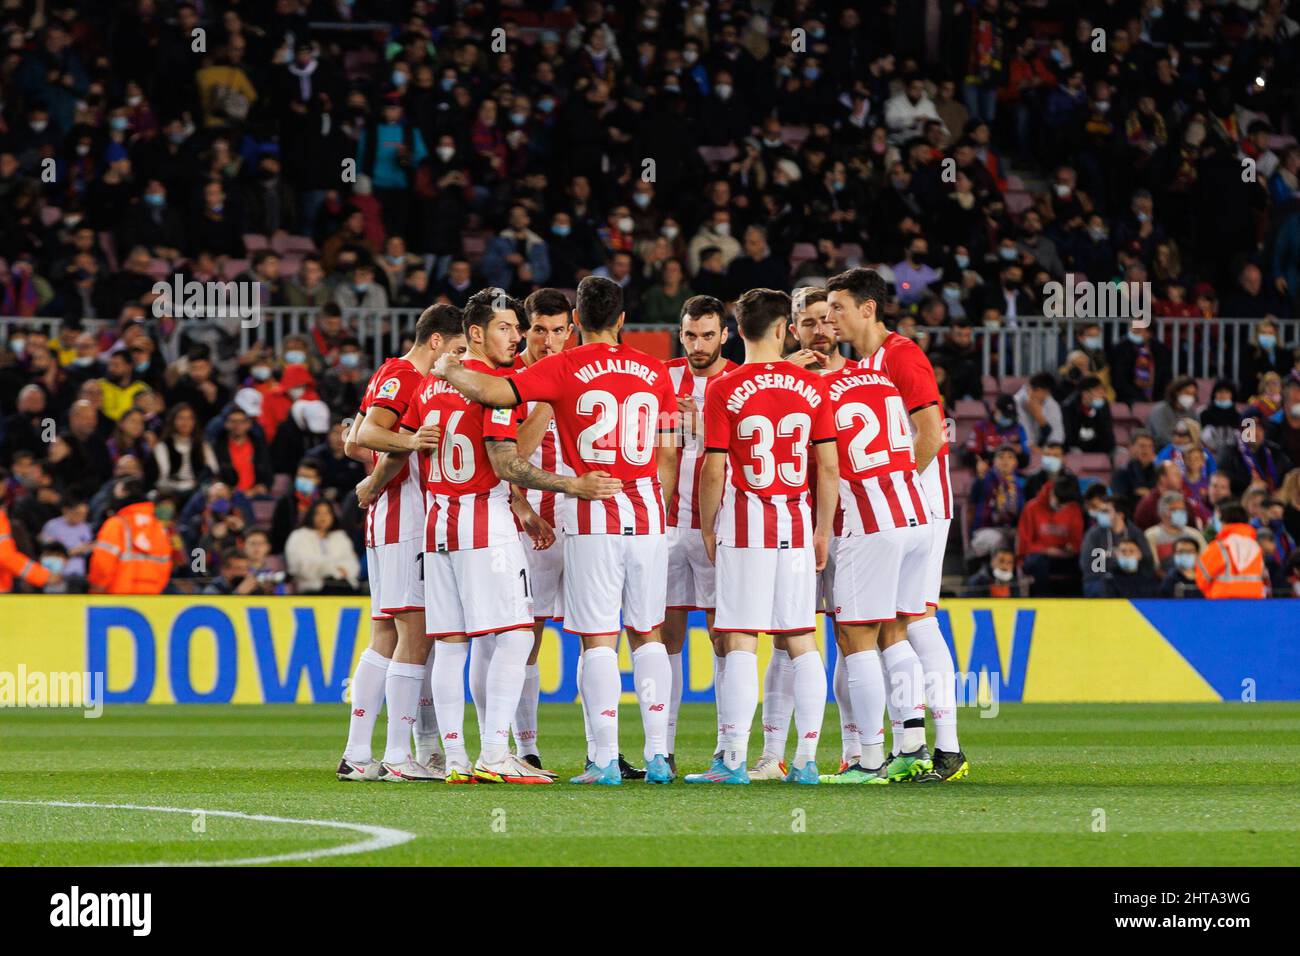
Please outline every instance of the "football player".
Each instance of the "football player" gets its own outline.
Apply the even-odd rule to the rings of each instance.
[[[406,672],[417,673],[412,713],[418,708],[427,669],[427,654],[420,658],[418,648],[423,632],[423,597],[420,570],[424,516],[423,486],[410,452],[437,447],[437,427],[404,432],[397,428],[419,385],[439,354],[463,347],[460,311],[451,305],[433,305],[417,321],[414,345],[405,355],[385,361],[369,380],[359,410],[345,438],[345,455],[377,466],[383,452],[396,455],[394,470],[365,516],[365,537],[372,608],[371,644],[362,654],[351,680],[351,713],[347,746],[336,772],[340,780],[426,781],[439,778],[443,770],[430,708],[423,710],[423,726],[417,727],[417,745],[428,753],[411,755],[412,725],[400,721],[391,694],[407,690]],[[387,744],[382,761],[372,760],[371,737],[384,698],[389,700]]]
[[[705,554],[700,529],[698,486],[704,459],[703,448],[705,431],[703,413],[705,387],[716,377],[738,367],[720,354],[728,335],[724,322],[725,306],[715,297],[700,295],[687,299],[681,312],[679,339],[686,356],[668,361],[667,366],[677,398],[680,450],[677,482],[668,504],[668,590],[663,635],[672,668],[673,682],[668,735],[668,759],[675,772],[675,729],[683,691],[682,655],[687,635],[687,613],[692,610],[704,610],[714,651],[714,689],[716,701],[724,676],[725,659],[712,627],[715,604],[715,568]],[[720,754],[724,744],[719,711],[717,749]]]
[[[935,522],[943,519],[930,494],[912,495],[916,483],[906,479],[907,497],[896,496],[901,511],[891,508],[889,515],[895,527],[906,522],[908,530],[885,536],[866,532],[863,543],[852,546],[859,567],[901,568],[894,615],[879,624],[880,662],[890,685],[888,700],[895,753],[886,772],[894,781],[935,775],[937,765],[925,744],[924,708],[927,698],[937,726],[944,720],[944,734],[936,738],[936,755],[955,733],[955,678],[952,660],[934,622],[932,635],[925,629],[918,640],[914,624],[927,616],[927,592],[920,599],[909,589],[920,579],[928,593],[932,586]],[[905,432],[915,473],[922,477],[931,466],[942,469],[940,492],[950,503],[951,493],[947,485],[946,458],[936,466],[937,457],[945,448],[940,401],[932,367],[915,342],[887,330],[880,317],[888,291],[883,279],[871,269],[853,269],[829,279],[827,287],[830,315],[842,335],[863,357],[858,368],[879,373],[897,387],[899,401],[891,402],[891,415],[876,422],[891,444],[888,450],[897,468],[888,480],[897,486],[899,473],[911,474],[893,454],[903,445]],[[965,757],[958,751],[943,751],[943,778],[966,774]],[[924,535],[928,541],[921,559],[913,543],[899,544],[890,557],[887,539]],[[854,696],[854,714],[860,729],[870,733],[875,714],[858,714]],[[853,586],[836,586],[836,605],[845,606]],[[866,639],[855,625],[852,646],[860,650]],[[845,536],[836,554],[843,559],[850,549]],[[858,441],[865,444],[870,427],[864,426]],[[932,645],[931,637],[937,638],[942,661]],[[864,748],[860,764],[873,761]],[[844,573],[841,560],[836,575]],[[873,605],[867,612],[884,609]]]
[[[745,364],[708,384],[705,403],[706,443],[700,486],[701,527],[706,553],[717,566],[717,608],[715,626],[727,657],[720,703],[725,741],[723,755],[704,773],[686,775],[687,783],[748,784],[747,744],[758,699],[757,644],[759,633],[783,635],[791,661],[795,724],[800,738],[786,782],[808,784],[820,782],[815,760],[826,701],[826,674],[816,643],[816,572],[825,565],[837,499],[838,470],[833,423],[822,377],[781,358],[791,307],[790,298],[783,292],[756,288],[739,297],[735,316],[745,343]],[[809,461],[815,454],[818,464],[818,504],[815,522],[808,501]]]
[[[781,779],[788,773],[784,761],[790,720],[793,714],[793,672],[784,637],[774,636],[772,653],[763,682],[762,717],[764,748],[760,760],[748,770],[751,780]],[[802,286],[793,293],[790,333],[800,349],[788,356],[789,361],[825,375],[842,369],[847,361],[840,351],[836,329],[826,316],[829,310],[824,289]],[[830,597],[834,571],[835,537],[830,542],[826,566],[817,573],[818,612],[827,614],[831,607]],[[841,656],[837,653],[834,689],[840,712],[842,729],[846,722],[852,731],[841,740],[857,742],[856,727],[845,711]],[[816,507],[816,463],[814,459],[810,464],[809,486],[814,512]]]
[[[534,643],[527,662],[525,685],[512,726],[518,756],[535,767],[542,768],[538,739],[538,709],[540,693],[540,677],[537,662],[547,619],[562,620],[561,586],[563,570],[563,547],[554,545],[538,549],[525,531],[520,531],[521,541],[526,549],[534,612]],[[534,291],[524,302],[526,317],[524,347],[516,356],[513,367],[517,372],[563,350],[572,332],[571,302],[559,289],[544,288]],[[559,473],[565,469],[552,412],[545,403],[529,403],[527,407],[528,423],[521,430],[519,448],[533,466],[542,470]],[[556,531],[560,531],[556,506],[557,492],[550,490],[526,489],[525,496],[532,509]],[[525,435],[535,415],[545,424],[533,449]]]
[[[581,475],[600,469],[621,480],[621,491],[604,502],[561,499],[564,557],[563,601],[566,629],[582,638],[580,689],[594,741],[589,767],[571,782],[619,786],[622,781],[618,758],[618,705],[622,689],[616,648],[622,622],[632,648],[633,674],[645,732],[646,782],[668,784],[674,776],[667,760],[668,707],[672,689],[671,668],[661,634],[666,599],[667,571],[666,511],[662,489],[676,486],[676,398],[667,369],[662,362],[619,341],[623,324],[622,291],[614,281],[589,275],[578,286],[574,321],[583,336],[583,345],[545,358],[505,379],[468,368],[446,355],[433,371],[470,398],[493,407],[508,408],[527,402],[547,402],[553,409],[566,469]]]
[[[511,494],[511,485],[558,491],[587,500],[611,497],[623,484],[602,471],[590,471],[581,476],[563,476],[533,468],[517,451],[518,414],[508,409],[491,409],[472,401],[445,381],[429,377],[404,417],[401,426],[412,431],[435,424],[442,429],[438,452],[427,459],[428,508],[424,553],[425,646],[437,639],[433,662],[433,696],[447,759],[447,783],[547,784],[554,779],[509,752],[510,727],[524,686],[526,662],[533,645],[533,614],[526,558],[516,530],[515,518],[543,539],[550,533],[521,496]],[[464,367],[492,376],[511,375],[525,307],[499,289],[485,289],[470,297],[463,315],[467,346]],[[481,693],[481,754],[471,769],[463,733],[465,667],[472,639],[482,656],[484,675]],[[371,477],[375,485],[384,478],[387,462]]]

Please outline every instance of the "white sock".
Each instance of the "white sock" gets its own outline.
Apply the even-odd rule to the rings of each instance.
[[[468,764],[468,757],[464,736],[464,676],[466,660],[470,653],[470,645],[466,643],[452,643],[440,642],[434,660],[432,679],[433,694],[439,728],[448,763]]]
[[[902,722],[901,743],[896,727],[894,745],[901,748],[900,753],[911,753],[925,744],[924,707],[923,685],[924,681],[924,672],[920,659],[906,640],[887,647],[882,653],[882,660],[889,675],[889,698],[898,702],[897,716]],[[891,709],[891,719],[896,714]]]
[[[764,677],[762,711],[764,742],[763,755],[779,761],[784,759],[793,704],[792,686],[793,676],[792,664],[787,652],[775,648]]]
[[[481,733],[486,721],[485,709],[486,701],[486,681],[492,655],[495,648],[495,641],[475,639],[470,639],[469,686],[471,696],[476,712],[477,722]]]
[[[538,664],[526,664],[524,684],[513,723],[513,729],[517,751],[520,756],[528,754],[539,755],[537,743],[538,729],[538,711],[540,691],[540,673]]]
[[[618,706],[621,693],[621,680],[616,649],[608,647],[596,647],[585,651],[581,690],[584,704],[592,730],[595,745],[594,762],[603,768],[618,758]]]
[[[861,746],[859,740],[860,727],[857,721],[856,712],[849,686],[849,677],[844,653],[837,654],[833,675],[832,684],[840,716],[842,761],[851,765],[858,762],[861,756]]]
[[[930,710],[935,730],[935,745],[937,749],[955,753],[959,751],[956,709],[955,665],[936,618],[927,617],[911,622],[907,628],[907,640],[922,662],[925,678],[925,700]]]
[[[388,667],[385,685],[387,705],[387,742],[383,761],[390,764],[400,764],[411,758],[411,735],[416,722],[425,665],[421,664],[392,662]]]
[[[494,646],[485,682],[485,712],[486,726],[481,729],[481,749],[480,760],[486,763],[495,763],[503,760],[509,749],[511,718],[517,711],[524,685],[527,659],[532,650],[533,636],[531,630],[520,629],[477,640],[491,640]]]
[[[372,758],[372,739],[374,727],[384,702],[386,677],[391,662],[372,648],[366,648],[360,656],[350,684],[351,712],[349,723],[348,738],[344,753],[344,758],[356,763],[369,762]]]
[[[666,744],[667,754],[674,754],[678,718],[684,690],[682,652],[668,655],[672,678],[672,693],[670,702]]]
[[[735,769],[746,762],[747,752],[753,717],[758,701],[757,655],[751,652],[734,650],[728,653],[728,673],[720,706],[722,713],[722,725],[725,733],[724,762],[728,768]]]
[[[414,736],[415,740],[415,757],[418,763],[427,763],[435,754],[441,755],[443,751],[436,718],[436,711],[433,705],[432,684],[433,657],[437,642],[435,641],[426,664],[421,690]]]
[[[644,756],[648,762],[658,755],[667,755],[667,733],[672,686],[672,672],[666,648],[662,643],[646,643],[632,652],[634,684],[641,712],[645,736]]]
[[[792,658],[794,708],[795,722],[798,738],[794,760],[800,768],[810,760],[815,760],[818,741],[824,717],[827,692],[827,683],[822,660],[819,652],[813,651]]]
[[[582,714],[587,751],[587,760],[594,762],[596,753],[595,739],[590,720],[587,712],[586,699],[582,693],[584,669],[583,661],[585,654],[580,651],[576,671],[576,677],[581,699],[580,704],[580,710]]]
[[[713,659],[714,663],[714,686],[715,706],[717,710],[717,738],[715,753],[722,752],[725,748],[725,739],[722,727],[722,718],[720,702],[726,667],[726,657],[715,655]]]
[[[883,762],[883,744],[884,738],[883,717],[885,709],[886,690],[879,652],[873,649],[848,655],[845,659],[846,681],[848,694],[854,699],[854,714],[860,714],[858,736],[861,751],[857,761],[866,769],[877,769]]]

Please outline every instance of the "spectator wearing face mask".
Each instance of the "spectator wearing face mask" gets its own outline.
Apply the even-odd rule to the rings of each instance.
[[[1102,581],[1101,596],[1129,600],[1155,597],[1159,588],[1159,582],[1151,565],[1145,560],[1137,542],[1130,539],[1124,539],[1117,544],[1113,560],[1115,569]]]
[[[376,281],[374,267],[367,263],[358,263],[354,269],[349,281],[340,284],[335,291],[334,301],[341,309],[355,309],[376,310],[388,308],[388,294],[383,283]]]
[[[1080,381],[1079,390],[1064,403],[1062,413],[1065,431],[1065,443],[1067,448],[1087,452],[1112,453],[1116,445],[1112,417],[1102,381],[1096,376],[1088,376]]]
[[[1024,572],[1033,579],[1032,596],[1064,596],[1078,593],[1079,572],[1078,560],[1083,537],[1083,515],[1079,503],[1078,480],[1069,476],[1059,476],[1026,505],[1019,519],[1016,552],[1020,555]]]
[[[1106,581],[1119,566],[1116,560],[1120,542],[1129,542],[1136,546],[1143,562],[1154,572],[1155,563],[1146,538],[1130,519],[1131,502],[1121,497],[1112,495],[1101,498],[1092,514],[1095,523],[1084,536],[1079,556],[1079,565],[1082,576],[1082,592],[1084,597],[1102,597],[1107,595]]]
[[[286,542],[292,531],[303,523],[312,505],[322,497],[322,472],[320,464],[315,459],[305,459],[297,466],[292,489],[278,499],[273,513],[271,531],[271,542],[273,553],[283,553]]]
[[[1171,381],[1165,391],[1164,398],[1151,412],[1146,421],[1146,428],[1154,437],[1157,447],[1162,450],[1172,442],[1175,428],[1181,419],[1194,417],[1197,398],[1197,385],[1195,379],[1188,376],[1181,376]]]
[[[1065,465],[1065,454],[1064,445],[1059,441],[1049,441],[1044,445],[1039,461],[1039,468],[1025,478],[1024,491],[1027,500],[1037,496],[1042,487],[1060,474],[1074,475],[1074,472]]]
[[[1189,526],[1203,524],[1208,518],[1210,513],[1205,503],[1187,491],[1182,470],[1173,461],[1167,461],[1158,466],[1158,476],[1154,487],[1139,501],[1134,513],[1134,523],[1144,531],[1160,522],[1160,503],[1164,495],[1169,492],[1176,492],[1182,499],[1189,515]]]
[[[1236,502],[1225,502],[1217,511],[1215,526],[1219,529],[1214,539],[1201,553],[1196,566],[1197,583],[1205,597],[1212,599],[1250,598],[1257,599],[1266,597],[1268,584],[1264,564],[1263,552],[1257,541],[1257,532],[1247,521],[1247,512]]]
[[[1266,373],[1273,372],[1280,375],[1288,373],[1291,362],[1290,354],[1281,348],[1277,332],[1277,327],[1270,319],[1258,322],[1252,333],[1252,340],[1245,348],[1241,357],[1241,380],[1248,387],[1256,385]],[[1241,313],[1242,317],[1260,313]],[[1224,312],[1227,315],[1236,314]]]
[[[1219,461],[1219,468],[1229,479],[1233,494],[1240,495],[1251,485],[1259,483],[1272,491],[1278,488],[1287,472],[1291,469],[1292,463],[1280,446],[1266,437],[1265,418],[1257,413],[1251,412],[1244,416],[1234,445],[1224,450]]]
[[[965,449],[968,463],[979,470],[979,460],[989,464],[996,450],[1008,445],[1013,449],[1021,466],[1028,462],[1028,439],[1024,429],[1019,423],[1013,396],[1000,394],[995,400],[989,418],[976,422],[966,442]]]
[[[1282,406],[1270,419],[1271,436],[1291,462],[1300,462],[1300,379],[1294,376],[1287,379],[1283,387],[1283,399]]]
[[[1185,534],[1178,537],[1173,544],[1171,559],[1163,576],[1157,596],[1163,598],[1203,598],[1196,581],[1195,566],[1203,544],[1195,535]]]
[[[1117,401],[1131,406],[1136,403],[1156,401],[1163,393],[1170,378],[1170,357],[1167,347],[1152,338],[1148,328],[1131,327],[1124,338],[1113,347],[1110,354],[1111,378]]]
[[[965,596],[974,597],[1006,598],[1025,596],[1029,583],[1017,574],[1014,551],[1009,547],[998,547],[992,554],[987,565],[983,567],[967,580]]]
[[[354,338],[345,338],[340,345],[337,364],[325,371],[320,382],[320,395],[336,418],[342,418],[356,411],[360,404],[369,375],[359,341]]]
[[[1189,517],[1189,512],[1181,492],[1171,491],[1161,495],[1158,508],[1160,522],[1145,530],[1145,536],[1159,566],[1164,567],[1172,554],[1175,541],[1184,535],[1189,526],[1196,527]]]
[[[1171,442],[1163,448],[1157,456],[1156,462],[1175,461],[1187,476],[1189,469],[1187,458],[1194,452],[1200,452],[1199,478],[1206,479],[1217,470],[1217,461],[1203,446],[1201,428],[1194,418],[1188,417],[1179,420],[1175,425],[1171,437]]]

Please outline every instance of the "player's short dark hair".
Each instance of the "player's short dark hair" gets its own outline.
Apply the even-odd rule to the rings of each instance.
[[[415,332],[415,343],[421,345],[426,344],[435,333],[446,339],[462,334],[462,314],[459,308],[449,303],[437,303],[426,308],[417,321]]]
[[[534,291],[525,299],[524,304],[527,317],[544,316],[563,314],[568,322],[572,321],[572,306],[566,294],[558,289],[552,288],[542,288]]]
[[[595,276],[587,276],[580,281],[577,288],[576,306],[583,328],[589,331],[600,331],[612,328],[623,311],[623,296],[621,287],[611,279]]]
[[[500,288],[488,287],[470,296],[463,311],[462,320],[463,329],[466,335],[471,327],[486,328],[497,311],[513,311],[520,324],[525,320],[527,314],[524,305]]]
[[[828,295],[827,290],[814,286],[805,286],[795,289],[792,297],[791,314],[792,318],[805,311],[812,305],[827,301]]]
[[[759,341],[770,331],[773,324],[787,322],[790,314],[791,304],[790,298],[785,292],[769,289],[760,288],[749,290],[741,295],[736,304],[736,320],[741,335],[747,341]]]
[[[684,302],[680,316],[681,320],[690,319],[698,319],[710,314],[716,314],[721,322],[725,321],[725,306],[720,300],[713,296],[705,295],[696,295],[689,298]]]
[[[872,269],[857,267],[828,278],[826,288],[827,292],[842,291],[849,293],[858,307],[868,300],[874,301],[877,315],[882,317],[888,298],[888,286],[880,275]]]
[[[1218,511],[1221,524],[1248,523],[1249,516],[1244,507],[1237,500],[1228,500],[1221,503],[1218,507]]]

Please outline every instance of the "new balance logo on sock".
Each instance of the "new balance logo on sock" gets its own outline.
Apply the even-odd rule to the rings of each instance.
[[[416,722],[416,718],[413,716],[402,716],[401,721],[409,724],[413,724]]]
[[[768,724],[763,724],[762,730],[763,728],[764,733],[776,732],[779,730],[776,726]]]
[[[617,717],[617,711],[613,709],[608,709],[601,712],[601,716],[610,717]]]
[[[659,704],[652,704],[649,709],[652,712],[659,712],[663,710],[665,705],[661,703]]]
[[[430,706],[434,703],[431,698],[423,698],[423,697],[419,699],[419,706]]]
[[[843,727],[844,731],[848,733],[858,733],[858,727],[855,723],[844,724]]]
[[[459,739],[460,734],[456,732],[452,732],[444,735],[443,739],[447,741]]]
[[[357,717],[364,717],[366,712],[363,708],[357,708],[352,712],[352,716]]]
[[[816,739],[819,735],[819,731],[809,731],[803,735],[804,739]]]
[[[538,736],[536,731],[523,730],[517,732],[516,737],[519,740],[533,740]]]

